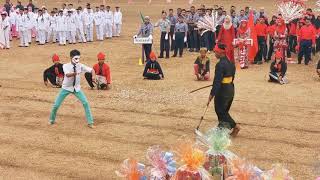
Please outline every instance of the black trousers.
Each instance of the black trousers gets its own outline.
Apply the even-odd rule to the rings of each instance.
[[[269,40],[269,44],[268,55],[267,60],[271,60],[272,55],[274,51],[274,41],[271,37]]]
[[[179,50],[179,55],[182,56],[184,47],[184,41],[185,33],[183,32],[176,32],[175,35],[175,40],[176,44],[174,52],[174,56],[176,56]]]
[[[291,35],[289,37],[289,41],[288,46],[290,51],[296,53],[295,47],[297,46],[297,36]]]
[[[320,37],[316,39],[316,52],[319,52],[320,50]]]
[[[198,32],[198,30],[190,30],[189,32],[190,48],[190,49],[198,51],[200,48],[200,43],[199,39],[200,40]]]
[[[262,62],[262,58],[263,58],[265,52],[266,42],[265,37],[263,36],[258,36],[258,52],[255,58],[255,62],[257,63],[258,62]]]
[[[45,75],[51,84],[56,86],[57,85],[56,80],[56,75],[55,74],[47,73]]]
[[[175,26],[171,26],[170,28],[169,37],[171,41],[171,44],[170,48],[171,46],[171,50],[172,52],[175,48],[175,40],[173,40],[174,30]]]
[[[235,127],[237,125],[236,124],[232,117],[230,116],[229,111],[233,101],[234,95],[234,85],[232,84],[226,84],[221,86],[221,89],[214,99],[215,107],[215,111],[218,117],[218,121],[219,121],[218,127],[222,127],[231,129]]]
[[[170,50],[169,37],[167,41],[165,38],[166,34],[168,33],[164,32],[161,32],[160,47],[160,57],[163,57],[164,51],[166,52],[166,57],[169,58],[169,52]]]
[[[159,74],[147,73],[143,76],[147,79],[152,80],[160,80],[161,78]]]
[[[146,59],[146,61],[149,61],[150,59],[150,54],[152,50],[152,44],[143,44],[143,48],[145,53]]]
[[[312,46],[312,40],[301,40],[300,43],[300,50],[298,56],[298,63],[300,64],[302,60],[303,56],[304,56],[305,63],[307,66],[310,60],[311,60]]]

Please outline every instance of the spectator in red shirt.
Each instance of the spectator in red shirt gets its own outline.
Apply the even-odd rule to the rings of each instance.
[[[274,35],[276,27],[275,23],[276,25],[277,16],[272,16],[272,20],[271,20],[267,29],[267,32],[269,36],[269,46],[267,58],[267,61],[270,61],[274,50],[273,45],[274,47]]]
[[[306,25],[302,26],[299,32],[298,40],[300,48],[300,50],[298,56],[298,64],[301,64],[302,58],[304,56],[305,65],[309,65],[308,64],[311,59],[312,48],[316,46],[315,45],[316,31],[314,27],[311,23],[311,21],[308,17],[305,21]]]
[[[266,46],[267,32],[267,28],[268,28],[266,24],[265,25],[265,20],[264,18],[260,18],[258,23],[257,23],[255,27],[257,35],[258,45],[258,52],[255,58],[254,63],[255,64],[262,64],[262,58],[263,58],[266,51]]]
[[[298,19],[297,19],[293,20],[293,21],[289,23],[289,47],[288,47],[290,51],[296,53],[295,48],[297,44],[297,25]]]

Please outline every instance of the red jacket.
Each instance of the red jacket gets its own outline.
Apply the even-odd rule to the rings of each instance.
[[[257,36],[262,36],[267,37],[267,30],[268,26],[265,24],[261,24],[259,23],[255,25],[255,29],[256,29]]]
[[[96,74],[96,75],[105,76],[108,84],[111,84],[112,83],[111,79],[111,75],[110,68],[108,64],[104,63],[102,67],[102,75],[99,71],[100,67],[99,68],[99,63],[98,63],[94,65],[93,68]]]
[[[293,23],[290,23],[289,28],[289,35],[296,36],[297,34],[297,25]]]
[[[313,25],[308,25],[310,26],[304,25],[304,27],[303,25],[299,31],[299,43],[302,40],[312,40],[312,43],[315,44],[316,36],[317,33],[316,30]]]
[[[272,37],[273,37],[275,33],[276,27],[276,25],[272,25],[267,28],[267,32],[271,38]]]

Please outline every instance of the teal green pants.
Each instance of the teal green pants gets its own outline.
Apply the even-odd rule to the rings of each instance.
[[[50,117],[50,122],[53,123],[54,123],[56,118],[56,114],[59,108],[66,97],[70,94],[74,94],[81,102],[82,103],[85,110],[86,117],[88,124],[93,124],[93,119],[92,114],[90,109],[89,104],[85,95],[81,90],[78,92],[71,92],[64,89],[61,89],[56,99],[51,112]]]

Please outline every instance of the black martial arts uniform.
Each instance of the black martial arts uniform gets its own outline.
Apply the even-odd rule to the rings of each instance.
[[[50,83],[53,85],[59,86],[61,85],[57,84],[57,77],[59,77],[63,78],[64,74],[63,69],[63,64],[59,63],[59,64],[56,65],[56,64],[53,65],[44,71],[43,76],[43,80],[46,82],[49,78]]]
[[[235,76],[236,68],[234,63],[230,62],[226,56],[219,59],[221,60],[216,64],[215,71],[215,75],[213,83],[213,86],[210,95],[214,97],[215,109],[216,113],[218,117],[219,123],[218,127],[223,127],[231,129],[235,127],[236,125],[235,121],[233,119],[229,114],[229,110],[232,104],[234,96],[234,86],[233,81]]]
[[[153,61],[153,63],[151,60],[147,62],[143,73],[143,77],[146,79],[155,80],[160,80],[162,76],[163,79],[164,77],[163,72],[160,65],[157,61]]]

